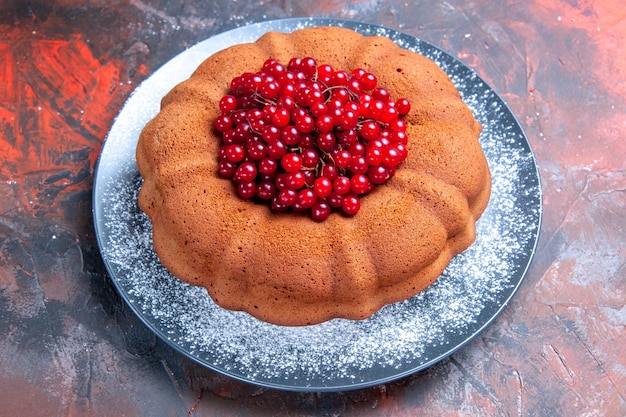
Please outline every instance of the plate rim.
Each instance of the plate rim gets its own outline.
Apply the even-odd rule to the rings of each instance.
[[[337,18],[299,17],[266,20],[234,28],[214,35],[173,56],[137,86],[127,99],[115,118],[105,139],[95,165],[92,204],[92,214],[98,247],[108,275],[124,302],[145,326],[169,346],[185,357],[205,367],[239,381],[263,387],[298,392],[322,392],[345,391],[366,388],[393,381],[407,376],[428,368],[450,356],[472,341],[495,321],[510,303],[525,279],[534,257],[540,236],[543,214],[543,193],[539,168],[536,157],[523,127],[508,105],[494,89],[473,69],[449,53],[429,42],[400,30],[377,24]],[[277,30],[278,25],[285,32],[284,26],[289,26],[291,32],[302,26],[306,27],[319,26],[341,26],[357,30],[352,26],[361,26],[373,30],[383,30],[397,37],[406,37],[446,55],[450,59],[469,70],[492,91],[512,118],[522,137],[524,147],[531,159],[537,184],[537,197],[538,202],[536,230],[533,234],[531,248],[519,279],[511,289],[509,294],[487,320],[460,343],[449,349],[443,354],[430,359],[413,368],[384,377],[348,385],[323,385],[319,386],[291,385],[253,379],[220,368],[193,354],[170,339],[163,330],[154,326],[137,304],[130,301],[132,297],[114,276],[114,269],[109,260],[104,254],[103,229],[99,198],[103,188],[100,183],[105,181],[99,175],[109,137],[120,116],[138,93],[149,84],[154,75],[179,57],[218,37],[227,37],[232,34],[253,27],[262,32]]]

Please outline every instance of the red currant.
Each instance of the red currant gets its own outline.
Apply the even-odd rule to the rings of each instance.
[[[225,149],[225,158],[232,162],[236,163],[242,161],[245,157],[246,153],[244,147],[238,144],[230,144]]]
[[[311,208],[316,202],[317,198],[313,190],[306,188],[299,191],[296,202],[301,208],[306,209]]]
[[[338,176],[333,182],[333,191],[340,195],[347,194],[350,190],[351,186],[351,182],[349,177],[343,176]]]
[[[327,203],[328,201],[329,205],[335,208],[341,208],[345,197],[345,195],[336,193],[337,192],[332,192],[327,198]]]
[[[322,115],[321,117],[317,118],[316,123],[317,130],[322,133],[325,133],[331,131],[334,126],[334,122],[333,118],[329,115]]]
[[[328,108],[324,102],[318,102],[311,105],[310,108],[311,115],[315,117],[316,118],[318,118],[327,114],[328,110]]]
[[[289,112],[294,108],[296,104],[294,98],[293,100],[293,96],[282,96],[278,99],[277,103],[277,107],[285,110],[288,112],[282,114],[282,118],[286,115],[287,117],[289,116]],[[288,124],[288,119],[287,122]]]
[[[378,185],[384,183],[389,177],[389,172],[387,167],[380,165],[376,166],[373,166],[369,168],[367,175],[371,183]]]
[[[256,139],[247,145],[248,154],[251,159],[257,161],[263,159],[266,155],[266,145]]]
[[[305,185],[309,187],[313,187],[313,185],[317,177],[315,171],[311,170],[303,170],[299,172],[301,172],[305,179]]]
[[[339,70],[334,73],[329,84],[331,86],[346,86],[350,77],[348,73],[347,72],[343,70]]]
[[[345,148],[346,147],[350,147],[350,146],[358,141],[358,135],[355,129],[351,129],[347,130],[338,132],[338,136],[341,146]]]
[[[215,128],[220,132],[225,132],[233,127],[233,122],[230,116],[223,114],[216,119],[214,123]]]
[[[363,90],[360,80],[356,78],[351,78],[348,82],[347,86],[350,91],[355,94],[360,94]]]
[[[390,99],[390,95],[388,91],[384,88],[380,87],[373,89],[372,95],[374,99],[379,100],[386,102]]]
[[[366,156],[362,156],[356,155],[351,158],[350,165],[350,171],[354,174],[362,174],[366,173],[369,167],[369,165],[365,157]]]
[[[373,90],[376,86],[378,81],[377,78],[374,74],[370,73],[365,73],[360,77],[361,84],[364,90]]]
[[[277,198],[279,203],[285,206],[290,206],[294,204],[296,202],[298,194],[295,190],[288,188],[281,190],[278,194]]]
[[[384,110],[381,116],[381,120],[386,124],[388,125],[396,121],[398,117],[399,116],[398,111],[395,107],[387,105],[388,106],[385,106]]]
[[[300,139],[300,131],[295,127],[297,126],[289,125],[283,128],[281,132],[281,138],[283,142],[287,145],[297,145]]]
[[[283,169],[287,172],[291,173],[299,171],[302,166],[302,157],[295,153],[286,153],[281,159],[281,165]]]
[[[272,122],[278,127],[286,127],[290,120],[290,113],[288,109],[283,107],[282,108],[278,108],[272,115]]]
[[[329,164],[327,164],[322,167],[321,172],[321,176],[328,178],[333,181],[338,175],[338,169],[335,165]]]
[[[356,127],[358,122],[358,117],[355,111],[349,110],[344,110],[341,115],[339,122],[339,130],[347,130],[352,129]]]
[[[287,153],[287,149],[284,143],[280,139],[268,144],[266,149],[267,151],[267,156],[276,160],[280,159]]]
[[[281,129],[275,125],[268,125],[263,129],[262,136],[263,140],[267,143],[271,143],[277,141],[281,136]]]
[[[314,181],[313,188],[316,196],[322,198],[326,198],[332,192],[333,188],[333,182],[329,179],[325,177],[319,177]]]
[[[368,72],[365,69],[361,68],[356,68],[352,70],[351,74],[353,78],[360,79]]]
[[[222,160],[219,164],[218,169],[218,173],[221,177],[229,179],[233,177],[237,169],[237,165],[227,160]]]
[[[280,92],[280,86],[278,82],[274,81],[271,81],[263,83],[259,90],[259,94],[264,98],[268,99],[272,99],[276,97]]]
[[[262,199],[267,200],[272,200],[277,194],[277,189],[275,183],[271,181],[265,180],[260,183],[257,188],[257,196]]]
[[[312,131],[315,126],[315,121],[312,116],[308,115],[302,115],[298,117],[295,121],[295,126],[299,132],[303,133],[307,133],[311,131]]]
[[[406,132],[398,131],[394,131],[390,134],[389,138],[392,143],[401,143],[405,146],[408,142],[408,136]]]
[[[360,133],[363,138],[368,141],[376,139],[380,133],[380,128],[378,124],[374,121],[367,121],[361,126]]]
[[[398,149],[396,145],[395,147],[390,147],[385,150],[387,151],[383,153],[383,159],[382,163],[388,167],[394,167],[398,165],[403,159],[403,154],[402,150]]]
[[[232,95],[226,95],[220,100],[219,105],[220,111],[223,113],[229,113],[237,109],[237,98]]]
[[[335,135],[331,132],[327,132],[319,134],[317,141],[317,145],[322,151],[329,152],[333,149],[336,143]]]
[[[317,200],[311,208],[311,216],[314,220],[319,221],[324,221],[330,216],[331,212],[331,208],[328,202],[321,200]]]
[[[376,166],[381,164],[383,159],[383,152],[381,148],[375,147],[370,147],[366,152],[365,158],[367,162],[370,166]]]
[[[370,186],[370,182],[367,176],[363,174],[357,174],[350,178],[350,189],[353,193],[358,195],[364,194],[369,191]]]
[[[401,98],[397,100],[396,101],[396,107],[400,115],[404,115],[408,114],[411,108],[411,106],[409,100],[405,98]]]
[[[267,175],[275,173],[277,171],[278,165],[277,161],[273,158],[265,157],[258,164],[258,169],[261,174]]]
[[[332,158],[335,165],[339,168],[348,168],[350,165],[352,160],[352,156],[348,150],[338,150],[331,152]]]
[[[238,192],[239,196],[245,199],[249,199],[254,197],[256,195],[257,191],[257,186],[255,182],[253,181],[243,181],[238,184]]]
[[[353,195],[348,195],[342,200],[341,206],[344,212],[349,215],[353,215],[357,213],[360,209],[360,200],[357,196]]]
[[[249,162],[245,162],[239,165],[234,174],[233,178],[235,182],[249,181],[253,181],[257,174],[257,168],[253,163]]]
[[[318,152],[312,147],[306,147],[301,153],[302,162],[302,166],[306,168],[315,168],[320,161],[320,157]]]
[[[299,171],[295,172],[292,172],[287,175],[286,179],[286,183],[287,187],[291,189],[298,190],[304,186],[306,182],[306,178],[303,171]]]

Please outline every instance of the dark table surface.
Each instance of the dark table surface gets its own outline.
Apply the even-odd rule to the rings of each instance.
[[[443,1],[439,2],[371,1],[193,1],[132,0],[113,2],[98,0],[0,1],[0,416],[233,416],[237,415],[412,416],[424,415],[573,416],[626,416],[626,251],[626,61],[622,54],[626,33],[626,11],[619,0]],[[227,30],[263,20],[303,16],[338,17],[385,25],[419,37],[443,49],[473,68],[504,98],[524,128],[538,161],[544,196],[543,222],[536,255],[526,278],[512,302],[488,329],[452,356],[424,371],[381,385],[353,391],[329,393],[284,392],[240,382],[207,369],[182,356],[148,330],[119,297],[106,272],[97,246],[92,217],[92,193],[95,164],[109,127],[135,87],[174,56],[198,42]]]

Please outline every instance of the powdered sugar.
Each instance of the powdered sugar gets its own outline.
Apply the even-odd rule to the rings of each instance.
[[[246,381],[287,389],[310,390],[350,389],[380,383],[423,368],[453,352],[485,327],[506,304],[523,278],[536,242],[541,214],[541,195],[535,163],[521,128],[504,103],[475,73],[453,58],[428,44],[394,30],[354,22],[323,19],[290,19],[247,26],[210,39],[175,58],[140,87],[126,105],[112,129],[103,150],[97,174],[94,200],[96,225],[103,258],[118,289],[141,318],[160,336],[185,354],[216,370]],[[230,44],[252,41],[268,30],[290,31],[305,26],[330,24],[346,26],[367,34],[381,34],[390,37],[403,47],[422,53],[435,61],[449,74],[483,127],[481,140],[493,177],[492,200],[477,226],[477,242],[452,260],[442,277],[425,291],[409,300],[385,307],[369,319],[361,321],[335,320],[315,326],[293,328],[270,325],[243,313],[224,310],[214,304],[203,289],[184,284],[169,274],[153,252],[150,220],[136,207],[137,195],[141,182],[134,161],[134,147],[141,128],[158,110],[158,99],[175,84],[189,75],[179,68],[195,68],[203,58]]]

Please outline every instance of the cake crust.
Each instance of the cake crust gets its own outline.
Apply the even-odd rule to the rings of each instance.
[[[475,223],[488,205],[491,186],[489,167],[478,141],[481,128],[446,74],[430,59],[401,48],[386,37],[364,36],[349,29],[316,26],[287,34],[270,31],[254,43],[236,45],[208,57],[188,79],[177,86],[162,99],[160,113],[146,125],[139,138],[136,153],[137,164],[144,181],[139,194],[139,206],[152,220],[154,249],[165,267],[175,276],[188,283],[205,287],[214,301],[223,308],[245,311],[260,319],[278,325],[309,325],[335,318],[365,319],[387,304],[407,299],[425,289],[440,276],[452,257],[469,247],[475,241]],[[409,139],[407,159],[400,165],[395,176],[364,198],[360,211],[353,217],[334,214],[320,224],[298,213],[274,213],[266,206],[237,198],[231,181],[217,177],[220,138],[211,123],[219,114],[218,102],[228,91],[230,80],[244,72],[257,71],[268,57],[283,62],[295,57],[311,56],[334,67],[349,70],[360,67],[375,74],[392,97],[407,97],[413,106],[405,119]]]

